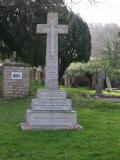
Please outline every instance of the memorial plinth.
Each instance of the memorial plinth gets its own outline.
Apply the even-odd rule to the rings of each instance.
[[[23,123],[22,126],[22,130],[35,129],[72,129],[76,128],[77,120],[77,116],[76,112],[71,110],[72,109],[71,100],[69,99],[67,99],[65,92],[45,90],[43,91],[39,91],[37,95],[37,98],[32,100],[31,107],[31,109],[28,109],[27,112],[26,117],[27,115],[26,122],[27,123]]]
[[[48,129],[52,130],[57,129],[75,129],[78,127],[77,122],[77,112],[72,110],[72,103],[70,99],[68,99],[66,93],[59,90],[58,87],[58,34],[63,34],[68,32],[68,28],[67,25],[58,25],[58,15],[55,13],[48,13],[47,22],[47,24],[41,24],[37,25],[37,33],[46,33],[47,35],[47,41],[46,60],[45,81],[45,89],[43,90],[39,90],[35,99],[32,99],[31,107],[32,108],[27,110],[26,117],[26,122],[21,124],[22,131],[23,130],[29,130],[34,129],[39,130],[44,129]]]

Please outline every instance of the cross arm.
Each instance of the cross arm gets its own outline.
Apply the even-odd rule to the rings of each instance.
[[[58,25],[57,30],[59,34],[67,34],[68,32],[68,25]]]
[[[43,34],[48,32],[49,28],[47,24],[37,24],[36,33],[43,33]]]

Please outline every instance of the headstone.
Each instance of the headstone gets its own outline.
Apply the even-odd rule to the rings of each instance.
[[[66,25],[58,25],[58,17],[57,13],[48,13],[47,20],[47,24],[38,24],[37,27],[37,33],[40,33],[47,34],[47,42],[46,59],[45,80],[45,89],[43,90],[39,90],[35,99],[32,100],[31,109],[27,110],[26,118],[26,122],[21,124],[22,131],[23,130],[28,130],[35,129],[39,130],[44,129],[48,129],[52,130],[57,129],[74,129],[78,128],[77,121],[77,116],[76,112],[71,110],[72,109],[71,100],[67,99],[67,95],[63,92],[58,89],[58,34],[64,34],[68,32],[68,26]]]
[[[101,96],[103,93],[104,82],[105,76],[104,70],[101,69],[98,74],[97,79],[96,92],[96,96]]]
[[[36,69],[36,80],[40,81],[41,79],[40,75],[41,71],[41,68],[39,67],[37,68]]]
[[[30,81],[35,81],[36,79],[36,67],[34,67],[30,69]]]
[[[35,76],[35,80],[41,81],[41,83],[44,83],[45,76],[44,72],[44,68],[42,66],[38,66],[40,67],[36,68]]]

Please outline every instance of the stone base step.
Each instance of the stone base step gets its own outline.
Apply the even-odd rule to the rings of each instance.
[[[51,91],[53,90],[47,90],[43,89],[45,90],[40,91],[42,90],[38,90],[37,95],[38,100],[40,98],[51,98],[58,99],[56,98],[63,99],[67,97],[67,94],[64,92],[58,90],[54,91],[55,90]]]
[[[26,122],[25,124],[31,128],[46,129],[44,128],[48,129],[52,129],[56,128],[54,129],[70,128],[74,128],[77,124],[77,115],[76,111],[71,111],[67,112],[61,111],[34,111],[30,109],[27,110],[26,118]],[[23,126],[22,127],[23,129]]]
[[[83,127],[82,126],[77,124],[78,125],[70,126],[61,126],[63,125],[59,126],[52,126],[42,125],[44,126],[40,125],[42,126],[36,125],[38,126],[32,126],[32,127],[26,123],[21,123],[21,130],[25,131],[30,130],[83,130]]]
[[[45,111],[45,110],[47,111],[51,110],[52,112],[52,110],[57,111],[57,110],[62,111],[60,110],[65,111],[70,111],[72,108],[71,100],[69,99],[45,99],[47,100],[43,99],[33,99],[32,102],[31,106],[32,110]]]

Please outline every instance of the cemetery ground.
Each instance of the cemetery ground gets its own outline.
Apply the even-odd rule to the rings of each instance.
[[[80,124],[85,128],[81,131],[78,130],[74,131],[21,131],[20,128],[20,123],[25,121],[25,113],[26,109],[30,107],[31,99],[35,96],[37,88],[42,86],[37,82],[31,85],[31,92],[29,97],[9,100],[1,100],[0,103],[0,160],[120,160],[120,103],[115,103],[107,102],[86,98],[80,96],[81,93],[90,94],[94,94],[93,91],[81,88],[61,88],[66,91],[72,99],[73,103],[73,109],[77,111],[78,117],[78,124]]]

